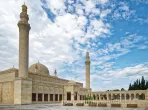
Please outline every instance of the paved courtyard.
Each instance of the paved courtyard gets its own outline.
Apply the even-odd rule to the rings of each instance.
[[[106,108],[100,107],[75,107],[71,106],[69,107],[63,106],[59,104],[32,104],[30,105],[0,105],[0,110],[148,110],[148,109],[142,108],[114,108],[104,107]]]

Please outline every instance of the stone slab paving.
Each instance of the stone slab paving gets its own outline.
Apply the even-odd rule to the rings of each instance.
[[[63,106],[60,104],[39,104],[23,105],[2,105],[2,103],[0,106],[0,110],[148,110],[148,109],[144,108],[118,108],[102,107],[81,107],[67,106]]]

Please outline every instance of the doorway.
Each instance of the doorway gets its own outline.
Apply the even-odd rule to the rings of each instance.
[[[71,100],[71,92],[67,92],[67,100]]]

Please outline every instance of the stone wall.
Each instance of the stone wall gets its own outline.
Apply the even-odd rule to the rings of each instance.
[[[5,104],[13,104],[14,102],[14,90],[13,92],[14,88],[14,82],[2,82],[4,83],[0,83],[0,103]]]
[[[53,77],[47,77],[38,75],[30,74],[29,77],[32,78],[32,85],[33,83],[32,88],[32,93],[43,93],[58,94],[63,94],[63,84],[67,83],[66,82],[62,80],[57,79],[59,78]]]
[[[0,72],[0,82],[3,82],[14,81],[17,73],[15,72],[10,72],[12,71],[8,72]]]

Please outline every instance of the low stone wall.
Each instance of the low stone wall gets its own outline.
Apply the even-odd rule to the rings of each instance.
[[[67,103],[65,104],[63,105],[65,106],[73,106],[73,103]]]
[[[76,106],[84,106],[84,103],[77,103]]]
[[[127,104],[127,108],[137,108],[137,104]]]
[[[107,107],[107,104],[98,104],[98,107]]]
[[[98,106],[97,105],[97,103],[90,103],[87,105],[94,107]]]
[[[148,100],[129,100],[115,101],[103,101],[105,100],[101,101],[97,101],[87,100],[88,101],[84,100],[79,100],[81,101],[66,101],[66,103],[73,103],[73,106],[79,106],[76,104],[81,103],[85,104],[84,105],[84,106],[99,107],[114,107],[129,108],[148,108]]]
[[[111,104],[111,107],[121,107],[121,104]]]

